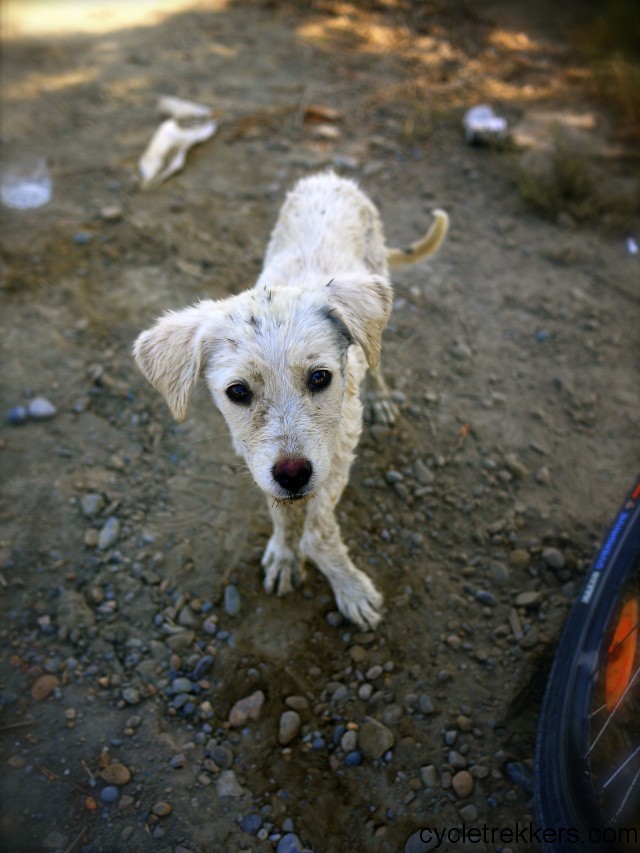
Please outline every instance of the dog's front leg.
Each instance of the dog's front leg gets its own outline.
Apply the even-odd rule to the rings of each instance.
[[[276,591],[279,596],[289,592],[304,579],[304,558],[300,550],[300,541],[304,523],[305,508],[294,503],[270,505],[270,509],[274,530],[263,555],[261,563],[265,570],[264,588],[269,593]]]
[[[380,609],[383,603],[383,598],[367,575],[355,567],[349,557],[347,549],[342,540],[338,524],[334,514],[333,506],[328,498],[320,496],[311,503],[308,509],[301,544],[303,554],[312,559],[331,584],[339,611],[348,619],[363,629],[375,628],[381,619]]]

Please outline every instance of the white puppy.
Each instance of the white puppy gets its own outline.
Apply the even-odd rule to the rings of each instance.
[[[393,407],[378,367],[382,334],[392,308],[392,294],[387,267],[422,259],[436,250],[446,236],[448,217],[438,210],[428,235],[406,251],[387,249],[377,209],[353,182],[328,172],[301,180],[287,197],[270,240],[262,272],[254,288],[227,299],[205,300],[181,311],[169,312],[135,341],[134,354],[141,371],[164,396],[176,420],[184,420],[197,378],[202,374],[229,427],[234,447],[245,460],[256,482],[268,498],[274,530],[263,556],[265,590],[285,594],[302,578],[303,559],[308,556],[330,581],[340,613],[361,627],[375,627],[381,619],[382,597],[368,577],[351,563],[333,511],[346,484],[363,420],[359,388],[368,366],[372,371],[379,397],[378,416],[393,419]]]

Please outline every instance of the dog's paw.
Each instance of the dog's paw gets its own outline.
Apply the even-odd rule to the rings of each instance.
[[[334,591],[338,608],[344,617],[364,630],[373,629],[378,625],[382,618],[381,609],[383,602],[383,598],[367,575],[354,568],[352,573],[345,580],[334,586]]]
[[[387,426],[391,426],[395,423],[399,416],[399,411],[397,406],[389,396],[383,395],[376,395],[371,398],[370,405],[371,417],[372,423]]]
[[[275,591],[278,596],[287,594],[300,584],[304,578],[303,559],[292,550],[276,543],[273,536],[269,541],[262,558],[261,563],[265,571],[263,584],[265,589],[269,594]]]

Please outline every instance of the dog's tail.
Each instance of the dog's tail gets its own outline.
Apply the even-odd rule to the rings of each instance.
[[[434,221],[429,230],[423,238],[405,249],[387,248],[387,261],[390,267],[395,267],[415,263],[429,256],[437,251],[445,238],[449,227],[449,218],[446,212],[438,209],[433,211]]]

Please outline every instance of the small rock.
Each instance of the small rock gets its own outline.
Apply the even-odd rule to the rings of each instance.
[[[152,810],[155,815],[159,817],[163,817],[167,816],[171,813],[172,809],[171,805],[164,801],[160,801],[154,805]]]
[[[452,777],[451,784],[456,794],[460,798],[464,798],[468,796],[472,793],[474,785],[474,779],[470,772],[466,770],[461,770]]]
[[[59,684],[59,680],[55,675],[46,674],[39,677],[32,686],[31,693],[32,698],[36,701],[43,701],[53,694],[53,693]]]
[[[120,532],[120,522],[114,515],[108,518],[100,532],[98,538],[97,546],[99,550],[105,550],[113,546],[118,540]]]
[[[68,842],[68,837],[54,830],[54,831],[49,832],[42,842],[43,847],[48,850],[66,849]]]
[[[215,745],[211,751],[211,756],[214,762],[222,769],[229,769],[233,762],[233,753],[229,747],[222,745]]]
[[[435,765],[429,765],[421,767],[420,771],[420,777],[423,785],[427,788],[432,788],[436,786],[438,782],[438,773]]]
[[[539,606],[542,600],[542,593],[538,591],[526,591],[517,595],[514,603],[518,607],[530,608]]]
[[[478,810],[476,806],[472,803],[468,803],[463,806],[460,810],[460,815],[465,823],[472,823],[477,819],[478,815]]]
[[[194,684],[189,678],[183,677],[176,677],[171,683],[171,690],[174,695],[182,693],[191,693],[194,689]]]
[[[11,426],[19,426],[24,424],[27,422],[29,415],[27,408],[23,406],[17,406],[10,409],[5,416],[6,423]]]
[[[356,749],[358,736],[356,731],[352,730],[347,730],[342,736],[340,740],[340,745],[343,751],[346,753],[352,752]]]
[[[86,518],[92,518],[96,516],[101,512],[105,505],[104,497],[98,493],[89,493],[82,496],[80,500],[81,509]]]
[[[361,750],[365,756],[374,760],[381,758],[383,754],[392,747],[395,741],[393,733],[384,725],[377,721],[373,720],[364,723],[361,727],[359,737],[359,745]]]
[[[430,832],[429,828],[425,828],[415,832],[408,838],[403,849],[403,853],[429,853],[429,851],[435,850],[440,844],[435,833]]]
[[[48,420],[54,417],[57,412],[56,407],[47,399],[43,397],[36,397],[28,404],[28,416],[34,420]]]
[[[240,613],[241,602],[239,593],[235,585],[231,584],[225,588],[224,597],[224,608],[226,613],[230,616],[236,616]]]
[[[103,221],[111,223],[117,222],[122,219],[123,213],[123,209],[118,205],[109,205],[103,207],[100,212],[100,215]]]
[[[141,700],[140,692],[136,688],[132,687],[126,687],[122,692],[122,699],[129,705],[134,705],[138,704]]]
[[[345,756],[344,761],[344,766],[349,767],[359,766],[362,762],[362,754],[358,751],[352,751]]]
[[[279,732],[278,736],[280,745],[286,745],[292,742],[298,734],[302,725],[300,715],[295,711],[289,710],[282,713],[279,723]]]
[[[237,779],[234,770],[222,770],[216,781],[216,790],[219,797],[238,797],[242,796],[244,792]]]
[[[262,818],[258,813],[253,813],[243,817],[240,822],[240,826],[241,830],[253,836],[257,834],[261,827],[263,822]]]
[[[545,549],[542,554],[542,557],[546,564],[553,570],[561,570],[565,565],[565,558],[559,549],[550,547]]]
[[[259,718],[262,706],[265,700],[265,695],[260,689],[249,696],[237,701],[231,709],[228,720],[230,726],[235,728],[243,726],[249,719],[255,720]]]
[[[451,346],[450,351],[451,355],[457,360],[461,361],[465,361],[471,359],[473,354],[469,346],[462,342],[457,342]]]
[[[434,473],[421,461],[417,459],[414,463],[414,471],[416,479],[421,485],[431,485],[434,481]]]
[[[280,838],[276,848],[276,853],[301,853],[302,849],[302,844],[298,836],[293,833],[287,833]]]
[[[200,681],[207,674],[214,662],[213,656],[209,655],[204,655],[198,662],[194,668],[191,676],[194,681]]]
[[[110,785],[124,785],[130,781],[131,777],[131,772],[125,765],[118,763],[113,763],[104,768],[100,774],[101,778]]]
[[[508,563],[511,567],[518,570],[526,570],[529,566],[531,562],[531,555],[525,549],[519,548],[515,548],[509,555]]]
[[[529,475],[529,470],[515,453],[506,455],[504,461],[505,466],[511,475],[517,479],[526,479]]]
[[[489,591],[482,589],[478,589],[475,594],[476,600],[480,603],[487,606],[495,606],[497,602],[495,595]]]
[[[119,795],[119,791],[117,787],[113,786],[106,786],[100,793],[100,797],[103,802],[109,804],[113,803],[117,801]]]
[[[307,699],[303,696],[290,696],[285,699],[285,704],[290,708],[297,711],[305,710],[309,708],[309,703]]]

